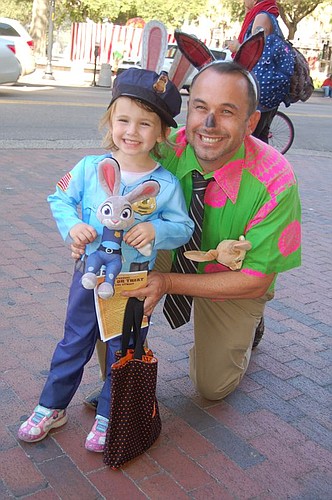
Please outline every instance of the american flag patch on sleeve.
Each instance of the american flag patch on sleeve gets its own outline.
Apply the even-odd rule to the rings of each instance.
[[[66,191],[69,185],[70,181],[72,177],[70,173],[68,173],[64,175],[57,184],[57,185],[62,191]]]

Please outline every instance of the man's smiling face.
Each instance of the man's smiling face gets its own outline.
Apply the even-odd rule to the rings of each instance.
[[[196,77],[191,89],[188,107],[186,134],[188,141],[194,149],[197,159],[205,172],[209,172],[217,169],[230,160],[241,144],[245,136],[252,133],[261,115],[257,111],[248,117],[249,104],[248,95],[248,82],[245,76],[239,73],[218,73],[212,68],[208,68]]]

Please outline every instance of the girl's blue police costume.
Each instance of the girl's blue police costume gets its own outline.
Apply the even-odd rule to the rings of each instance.
[[[48,378],[41,394],[39,404],[47,408],[63,409],[67,407],[79,386],[85,365],[92,356],[99,333],[94,302],[94,291],[84,289],[81,283],[82,271],[76,267],[70,289],[63,339],[58,344],[54,353]],[[149,221],[155,227],[155,238],[151,255],[148,260],[134,248],[122,243],[123,260],[122,271],[131,271],[134,264],[136,270],[140,268],[152,269],[159,249],[175,249],[190,239],[193,229],[193,223],[188,216],[181,188],[177,179],[159,165],[153,172],[139,179],[137,183],[127,186],[122,181],[119,195],[123,195],[145,180],[156,180],[161,187],[155,203],[151,203],[135,216],[136,223]],[[98,156],[86,156],[57,185],[56,192],[48,197],[51,209],[61,235],[65,241],[70,242],[69,231],[77,223],[84,222],[94,227],[101,237],[103,227],[96,217],[97,208],[105,198],[105,194],[98,181],[97,169],[99,162],[110,154]],[[97,414],[109,418],[109,397],[111,389],[111,381],[108,373],[98,403]],[[119,337],[108,341],[108,368],[115,360],[115,352],[120,349],[121,339]],[[100,237],[86,248],[87,255],[97,249],[100,243]],[[147,333],[146,327],[141,333],[144,339]],[[80,218],[78,211],[79,204],[82,214]]]

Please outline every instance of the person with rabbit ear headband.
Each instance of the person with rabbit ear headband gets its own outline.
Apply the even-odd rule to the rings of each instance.
[[[161,152],[164,165],[179,178],[188,203],[192,196],[192,173],[197,171],[210,181],[205,191],[201,251],[206,254],[225,240],[240,240],[244,236],[247,252],[239,270],[230,270],[217,261],[198,263],[198,274],[171,272],[171,256],[166,252],[159,251],[155,269],[162,272],[152,272],[148,278],[148,287],[139,292],[145,295],[145,312],[150,315],[162,296],[193,296],[194,317],[193,322],[195,342],[190,352],[190,377],[203,397],[213,400],[221,399],[236,389],[247,370],[252,350],[259,342],[264,331],[263,313],[266,302],[273,298],[277,273],[301,265],[300,203],[296,179],[289,162],[276,151],[250,136],[259,118],[259,113],[256,109],[259,89],[251,72],[261,55],[264,45],[264,32],[258,32],[241,45],[233,62],[216,61],[206,45],[192,35],[176,31],[175,36],[179,48],[168,76],[180,88],[194,66],[199,71],[191,84],[186,125],[173,131],[168,140],[176,146],[164,145]],[[86,401],[92,408],[97,400],[95,391]],[[165,315],[173,327],[177,324],[166,310]],[[176,319],[182,317],[183,311],[179,311]],[[136,293],[125,293],[132,297]]]
[[[72,245],[72,257],[77,259],[69,295],[63,340],[58,343],[54,352],[49,373],[37,405],[29,418],[18,429],[18,438],[30,444],[45,439],[51,429],[60,427],[67,422],[66,410],[76,392],[82,378],[84,368],[94,352],[96,342],[100,337],[93,289],[103,302],[114,294],[115,279],[120,270],[125,272],[149,270],[153,268],[158,250],[165,249],[171,250],[182,245],[190,239],[195,225],[189,216],[179,180],[162,166],[158,159],[158,147],[167,139],[171,125],[176,125],[174,118],[181,110],[181,97],[176,87],[161,71],[157,72],[152,69],[129,69],[116,79],[111,103],[102,120],[107,132],[104,138],[106,153],[86,156],[58,182],[55,193],[47,197],[60,233],[64,240]],[[106,375],[98,403],[97,414],[90,432],[85,440],[85,449],[94,452],[103,452],[109,419],[111,399],[111,366],[116,360],[116,353],[121,347],[121,326],[119,334],[106,342],[107,358]],[[105,269],[105,281],[99,285],[97,276],[102,265]],[[149,327],[142,327],[140,334],[143,343]],[[111,302],[106,306],[114,307]],[[156,158],[151,155],[152,150]]]
[[[190,351],[190,377],[201,395],[210,400],[221,400],[236,389],[248,369],[253,346],[257,343],[256,330],[263,317],[265,304],[273,298],[278,273],[297,267],[301,262],[301,208],[296,177],[289,162],[278,152],[252,135],[261,114],[257,109],[258,88],[251,72],[264,48],[264,32],[256,33],[239,48],[233,62],[215,61],[209,49],[194,36],[179,32],[174,33],[181,53],[199,70],[190,87],[186,125],[173,131],[168,140],[176,146],[163,145],[161,152],[163,165],[179,178],[188,204],[193,202],[195,178],[200,175],[207,184],[201,209],[196,212],[197,227],[202,229],[200,250],[204,255],[219,247],[223,240],[236,240],[247,250],[240,268],[231,270],[217,260],[207,262],[199,261],[197,271],[188,273],[181,256],[190,243],[177,251],[173,259],[165,252],[159,252],[155,269],[148,277],[148,286],[140,291],[145,295],[145,312],[150,314],[163,295],[166,295],[164,314],[173,329],[189,320],[191,299],[193,302],[193,314],[194,344]],[[125,296],[135,296],[135,292],[126,292]]]

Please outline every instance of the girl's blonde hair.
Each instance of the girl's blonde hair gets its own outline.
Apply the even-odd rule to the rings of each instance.
[[[106,127],[106,133],[103,138],[102,145],[106,150],[117,151],[118,147],[114,144],[113,140],[112,133],[110,126],[115,109],[117,101],[115,100],[110,106],[102,117],[99,124],[99,130],[101,131]],[[167,140],[167,132],[170,127],[161,119],[154,109],[144,102],[137,98],[129,97],[141,108],[149,112],[153,112],[159,117],[161,124],[161,132],[162,140],[166,143],[170,145],[172,144]],[[159,147],[159,143],[156,143],[150,152],[158,159],[162,158],[161,157]]]

